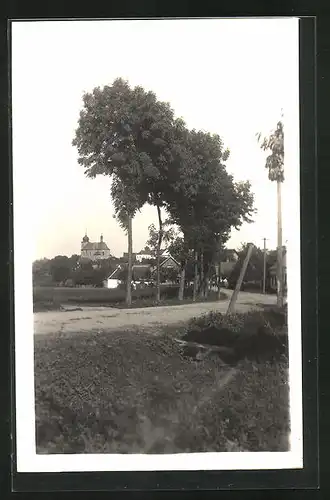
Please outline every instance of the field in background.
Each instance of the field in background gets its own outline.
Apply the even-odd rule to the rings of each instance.
[[[34,312],[41,311],[59,309],[61,305],[88,305],[122,307],[127,307],[125,303],[126,293],[126,289],[88,288],[54,287],[34,287],[33,294]],[[186,289],[184,301],[179,302],[178,297],[179,286],[174,285],[161,285],[161,301],[158,305],[169,305],[182,304],[191,302],[192,296],[192,287]],[[157,305],[155,300],[156,289],[151,287],[142,289],[132,290],[132,307],[146,307]],[[218,298],[218,292],[210,292],[207,300],[215,302]],[[223,300],[227,298],[226,294],[222,293],[220,299]]]

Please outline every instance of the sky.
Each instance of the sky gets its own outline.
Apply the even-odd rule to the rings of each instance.
[[[230,151],[227,168],[236,181],[250,180],[255,197],[256,212],[253,224],[243,224],[239,231],[233,230],[227,248],[236,248],[248,240],[261,247],[267,237],[267,248],[276,248],[277,225],[276,184],[269,181],[265,164],[265,153],[261,151],[256,139],[256,132],[268,135],[284,112],[286,180],[283,185],[284,243],[288,241],[291,233],[290,212],[295,209],[293,193],[299,190],[299,163],[287,151],[297,146],[296,133],[299,122],[294,121],[298,105],[298,19],[249,19],[85,21],[57,21],[15,22],[12,26],[12,112],[14,203],[14,221],[22,221],[21,241],[30,241],[32,259],[80,253],[81,241],[86,229],[91,241],[98,241],[102,234],[113,255],[120,256],[127,248],[127,237],[114,218],[108,178],[87,179],[77,160],[77,150],[72,145],[82,104],[82,95],[97,86],[110,85],[117,76],[127,79],[132,86],[139,85],[155,92],[158,98],[171,104],[176,116],[184,119],[188,127],[219,134]],[[140,251],[148,238],[148,226],[158,221],[155,207],[145,206],[133,220],[133,250]],[[287,158],[292,158],[288,167]]]

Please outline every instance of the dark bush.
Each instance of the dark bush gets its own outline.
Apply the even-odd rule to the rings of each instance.
[[[177,286],[167,286],[169,287],[165,287],[162,291],[161,289],[161,297],[164,299],[169,299],[176,298],[178,297],[179,287]],[[152,293],[155,294],[155,291]]]
[[[268,308],[263,311],[252,311],[248,313],[225,315],[220,313],[212,312],[191,321],[186,334],[182,339],[190,342],[234,349],[237,361],[241,359],[253,359],[258,361],[262,359],[271,360],[278,359],[283,355],[288,355],[287,318],[287,311],[285,306],[283,309]]]

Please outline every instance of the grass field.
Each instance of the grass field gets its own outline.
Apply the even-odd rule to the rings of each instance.
[[[125,301],[127,292],[123,289],[89,288],[51,287],[35,287],[33,295],[34,308],[34,312],[60,309],[61,305],[74,305],[81,306],[85,305],[102,306],[107,306],[119,308],[127,307]],[[185,297],[183,301],[178,301],[178,286],[173,286],[163,285],[161,288],[161,301],[157,303],[155,298],[156,288],[137,289],[132,291],[132,307],[136,308],[141,307],[151,307],[157,305],[171,305],[192,303],[192,288],[185,290]],[[198,298],[197,301],[214,301],[218,300],[218,292],[211,291],[207,299],[202,299]],[[223,292],[221,292],[220,300],[225,300],[228,296]]]
[[[187,330],[177,331],[172,329],[156,330],[106,332],[52,337],[42,336],[35,340],[36,435],[38,453],[168,453],[214,451],[286,451],[288,447],[289,419],[287,372],[287,356],[266,356],[258,361],[251,356],[247,359],[242,351],[231,367],[218,358],[206,358],[199,362],[185,355],[182,346],[175,341],[174,336],[182,337]],[[199,319],[199,331],[203,330]]]

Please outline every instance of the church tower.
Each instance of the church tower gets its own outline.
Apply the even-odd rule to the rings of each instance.
[[[82,239],[81,246],[82,250],[83,248],[86,244],[87,243],[89,242],[89,237],[87,236],[87,232],[86,230],[85,235]]]

